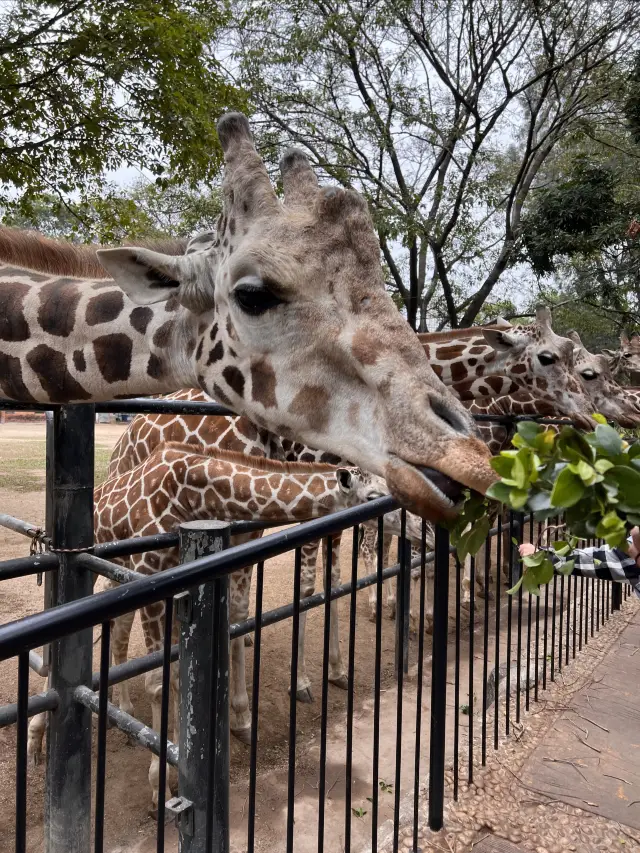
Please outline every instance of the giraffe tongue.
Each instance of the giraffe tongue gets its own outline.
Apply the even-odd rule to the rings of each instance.
[[[459,483],[441,472],[429,467],[416,466],[423,475],[428,480],[447,497],[456,504],[462,497],[464,487]]]

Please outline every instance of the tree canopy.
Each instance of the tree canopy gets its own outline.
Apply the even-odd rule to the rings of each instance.
[[[215,43],[225,19],[225,4],[200,0],[62,0],[44,3],[39,0],[9,0],[0,11],[0,204],[27,207],[44,192],[64,199],[75,193],[86,197],[101,190],[104,171],[126,164],[143,167],[162,182],[168,176],[180,182],[194,183],[214,176],[221,162],[214,121],[225,108],[246,105],[241,93],[224,77],[215,54]]]

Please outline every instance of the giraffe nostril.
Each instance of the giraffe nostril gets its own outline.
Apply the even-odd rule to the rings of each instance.
[[[432,412],[437,417],[455,431],[467,436],[473,432],[473,428],[468,419],[464,417],[452,406],[446,401],[434,396],[430,396],[429,400]]]

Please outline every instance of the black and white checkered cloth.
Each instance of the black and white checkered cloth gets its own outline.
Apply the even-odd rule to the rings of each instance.
[[[640,569],[633,558],[621,550],[604,545],[580,549],[576,549],[567,557],[560,557],[551,549],[546,549],[554,566],[558,568],[571,559],[576,562],[572,574],[586,577],[597,578],[630,584],[636,594],[640,599]]]

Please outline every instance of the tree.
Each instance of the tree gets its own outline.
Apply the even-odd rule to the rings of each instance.
[[[190,183],[211,178],[219,166],[220,152],[215,131],[215,118],[227,107],[244,105],[243,96],[224,79],[212,48],[224,19],[223,4],[196,0],[56,0],[9,0],[0,11],[0,203],[18,208],[46,192],[65,199],[77,192],[86,196],[99,192],[104,171],[125,164],[142,166],[162,181],[166,174]]]
[[[373,210],[383,254],[393,282],[403,299],[411,323],[419,315],[421,328],[436,307],[442,324],[464,326],[473,323],[498,281],[518,260],[522,211],[542,166],[555,148],[586,115],[596,113],[609,96],[611,65],[626,58],[637,32],[636,0],[461,0],[349,0],[232,0],[233,18],[241,24],[236,42],[239,82],[246,87],[269,127],[264,140],[269,145],[283,137],[304,146],[325,171],[345,185],[354,185],[365,194]]]
[[[3,218],[6,225],[22,228],[33,228],[53,238],[82,242],[117,243],[138,238],[187,237],[198,231],[211,228],[219,217],[222,207],[220,189],[200,186],[194,189],[170,182],[165,186],[141,178],[129,187],[107,186],[101,195],[87,197],[80,203],[61,203],[57,196],[45,195],[23,204],[20,211],[8,210]]]

